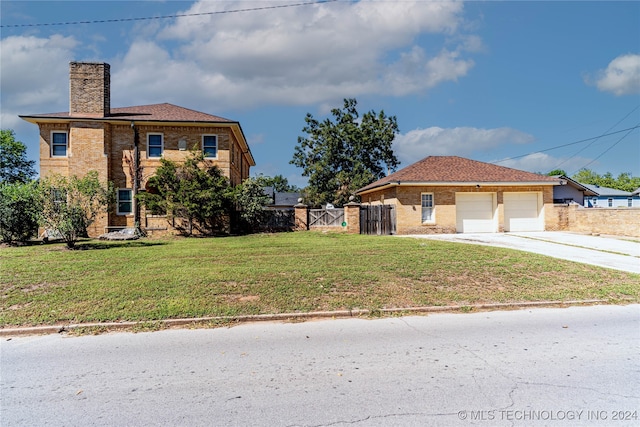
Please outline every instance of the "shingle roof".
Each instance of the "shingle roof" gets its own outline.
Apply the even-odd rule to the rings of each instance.
[[[111,108],[109,116],[94,119],[96,120],[118,120],[129,121],[133,120],[148,121],[209,122],[215,122],[236,123],[235,121],[182,107],[167,103],[157,104],[116,108]],[[47,118],[72,118],[67,111],[58,113],[38,114],[20,117]]]
[[[631,192],[605,187],[589,184],[581,184],[588,188],[595,193],[600,196],[631,196],[632,194]]]
[[[559,179],[561,183],[564,181],[569,185],[583,192],[584,195],[589,196],[594,196],[598,194],[594,192],[587,187],[585,185],[578,182],[565,175],[554,175],[553,177]]]
[[[399,183],[486,183],[547,183],[551,184],[560,182],[556,178],[468,159],[455,156],[429,156],[371,184],[357,191],[358,193],[388,184]]]

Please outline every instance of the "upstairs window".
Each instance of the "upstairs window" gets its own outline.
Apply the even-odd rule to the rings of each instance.
[[[68,139],[68,134],[65,132],[52,132],[51,137],[51,157],[67,157]]]
[[[147,149],[149,158],[158,158],[162,156],[163,150],[163,134],[148,134],[148,141]]]
[[[117,196],[117,214],[122,215],[131,214],[133,210],[132,201],[132,189],[118,189]]]
[[[422,218],[422,223],[430,223],[434,222],[434,210],[433,197],[433,193],[422,193],[421,196]]]
[[[202,150],[205,158],[217,158],[217,135],[203,135],[202,140]]]

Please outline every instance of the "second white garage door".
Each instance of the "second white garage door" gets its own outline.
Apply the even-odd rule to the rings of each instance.
[[[509,232],[540,231],[544,231],[544,225],[542,213],[542,194],[535,192],[524,192],[520,193],[504,193],[503,197],[504,209],[504,231]]]
[[[495,220],[496,202],[496,197],[494,193],[456,193],[456,230],[460,233],[489,232],[497,232],[497,225]]]

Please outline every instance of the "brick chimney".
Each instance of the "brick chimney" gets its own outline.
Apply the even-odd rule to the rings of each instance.
[[[110,65],[106,63],[76,62],[70,62],[70,105],[69,114],[73,117],[90,117],[95,118],[102,117],[106,117],[110,115]]]

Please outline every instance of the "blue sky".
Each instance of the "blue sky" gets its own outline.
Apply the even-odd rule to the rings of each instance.
[[[111,63],[111,106],[119,107],[166,102],[239,121],[257,163],[251,174],[283,175],[293,184],[304,186],[303,171],[289,164],[307,112],[321,120],[345,98],[357,98],[359,111],[380,110],[397,117],[400,129],[393,148],[403,167],[429,155],[455,155],[541,173],[560,168],[572,174],[585,166],[602,174],[628,172],[640,177],[640,129],[622,131],[640,125],[640,2],[554,2],[342,1],[278,8],[264,8],[302,3],[306,0],[282,1],[1,1],[0,90],[1,127],[15,130],[18,139],[28,145],[29,158],[38,160],[38,128],[19,119],[17,115],[68,111],[68,62],[73,61],[97,61]],[[33,25],[106,20],[114,22],[55,25]],[[195,16],[160,19],[134,19],[186,14]]]

